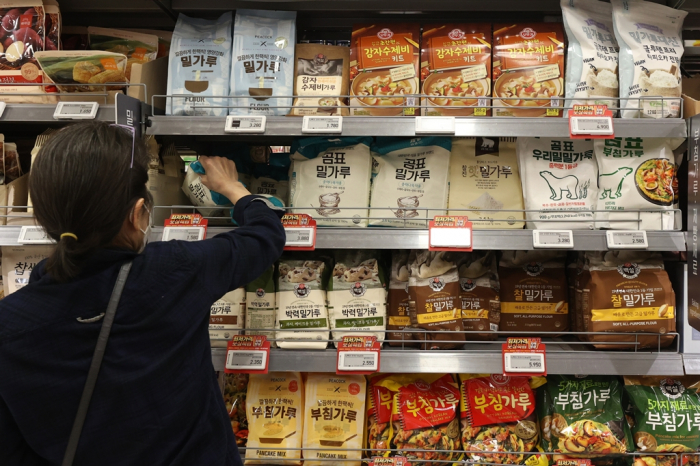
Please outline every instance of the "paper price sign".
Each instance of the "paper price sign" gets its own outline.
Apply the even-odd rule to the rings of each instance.
[[[369,463],[369,466],[409,466],[410,464],[407,458],[402,456],[392,457],[391,458],[374,456]]]
[[[566,248],[571,249],[574,247],[573,232],[570,230],[533,230],[533,248]]]
[[[473,247],[473,237],[472,224],[466,216],[437,216],[429,222],[429,250],[434,251],[472,251]]]
[[[573,110],[569,111],[569,119],[570,137],[573,139],[609,139],[614,137],[614,130],[613,125],[612,112],[608,110],[607,105],[574,105]]]
[[[227,116],[224,131],[227,133],[264,133],[266,129],[266,116]]]
[[[303,117],[302,128],[302,133],[341,133],[343,121],[342,116],[307,116],[309,115]]]
[[[606,234],[607,245],[609,249],[648,249],[648,244],[647,233],[643,230],[636,231],[622,230],[608,230]]]
[[[379,371],[380,365],[380,355],[381,343],[377,340],[376,336],[356,336],[344,335],[338,346],[337,367],[336,374],[350,373],[361,374],[371,374]]]
[[[228,342],[225,369],[225,373],[258,373],[267,374],[269,365],[270,345],[265,335],[235,335],[232,340]]]
[[[18,238],[18,244],[53,244],[54,240],[49,237],[46,232],[42,227],[36,226],[22,226]]]
[[[546,358],[545,345],[541,342],[541,338],[537,338],[527,337],[523,338],[511,337],[502,345],[503,359],[503,374],[507,376],[523,376],[546,375]]]
[[[316,222],[313,218],[306,214],[285,214],[282,219],[282,223],[285,229],[286,237],[285,250],[302,250],[309,251],[315,249],[316,239]]]

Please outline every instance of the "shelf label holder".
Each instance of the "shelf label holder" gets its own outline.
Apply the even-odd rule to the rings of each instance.
[[[507,342],[502,344],[503,366],[503,376],[547,376],[546,363],[546,357],[545,344],[541,343],[541,338],[527,337],[522,338],[516,337],[508,337]]]
[[[55,241],[49,237],[43,227],[37,226],[30,226],[26,225],[21,227],[17,242],[22,245],[33,245],[54,244]]]
[[[574,105],[573,110],[569,111],[569,122],[570,138],[575,139],[610,139],[614,138],[614,129],[612,115],[612,111],[608,110],[607,105]]]
[[[316,236],[317,230],[316,221],[310,216],[306,214],[285,214],[282,219],[282,223],[285,229],[286,239],[284,250],[299,251],[311,251],[315,250],[316,244]]]
[[[429,221],[429,250],[434,251],[463,251],[470,252],[473,248],[473,231],[472,224],[466,216],[436,216],[433,220]]]
[[[574,249],[574,243],[573,234],[572,230],[533,230],[533,248],[546,248],[569,249]]]
[[[224,373],[244,373],[267,374],[269,366],[270,345],[265,335],[236,335],[227,343],[227,351]]]
[[[417,116],[415,119],[415,134],[448,134],[455,135],[455,117],[445,116]]]
[[[172,214],[170,218],[166,219],[162,237],[162,241],[178,240],[189,241],[197,241],[205,239],[208,225],[208,220],[203,218],[200,214]]]
[[[302,133],[310,133],[314,134],[319,133],[325,133],[338,134],[342,133],[343,125],[343,117],[339,115],[326,116],[304,115],[302,123]]]
[[[96,102],[59,102],[54,113],[53,118],[57,120],[91,120],[96,118],[97,112],[100,105]]]
[[[359,336],[345,335],[338,344],[337,355],[336,374],[340,375],[350,373],[361,375],[368,375],[380,371],[380,357],[381,345],[376,336]]]
[[[643,230],[608,230],[606,233],[607,249],[648,249],[649,245],[648,244],[647,232]]]
[[[244,133],[261,134],[266,132],[266,116],[242,116],[230,115],[226,117],[224,132],[229,133]]]

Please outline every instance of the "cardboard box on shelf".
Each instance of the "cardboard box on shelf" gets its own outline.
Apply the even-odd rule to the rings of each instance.
[[[35,221],[32,214],[28,212],[26,208],[28,200],[28,181],[29,175],[25,174],[6,185],[0,185],[0,204],[9,208],[0,208],[0,225],[35,225]]]
[[[700,75],[692,78],[688,78],[684,77],[682,81],[683,114],[683,118],[686,119],[700,113]]]
[[[163,57],[150,62],[140,64],[136,63],[132,65],[131,76],[131,84],[145,84],[146,88],[136,85],[129,86],[127,89],[127,95],[138,99],[150,105],[152,95],[165,95],[167,91],[168,57]],[[154,104],[157,108],[165,109],[165,99],[157,99]]]

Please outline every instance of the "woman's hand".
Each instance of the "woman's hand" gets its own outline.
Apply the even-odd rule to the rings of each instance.
[[[242,183],[238,182],[238,173],[234,162],[224,157],[214,157],[200,156],[199,159],[207,175],[201,175],[202,183],[208,188],[224,195],[235,205],[240,198],[251,194]]]

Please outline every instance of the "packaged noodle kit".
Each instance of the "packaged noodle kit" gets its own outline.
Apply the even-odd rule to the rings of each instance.
[[[245,321],[246,335],[265,335],[270,343],[271,347],[276,347],[276,342],[272,341],[275,337],[276,298],[275,287],[275,269],[273,265],[265,271],[261,276],[246,285],[246,306]],[[247,330],[249,329],[259,329],[257,330]]]
[[[417,107],[419,98],[408,96],[419,94],[420,30],[419,23],[393,23],[389,24],[368,25],[362,24],[353,26],[350,54],[350,107],[350,114],[361,116],[383,116],[416,115],[421,113]]]
[[[238,97],[229,100],[231,107],[229,113],[235,115],[286,115],[291,109],[294,78],[294,50],[296,42],[296,12],[237,9],[234,26],[233,61],[230,86],[231,96]]]
[[[346,99],[340,97],[348,95],[349,77],[350,50],[348,47],[340,46],[313,44],[297,44],[296,49],[294,75],[294,92],[295,98],[291,115],[299,116],[308,115],[348,115]]]
[[[248,374],[223,374],[224,382],[223,387],[224,401],[231,420],[231,426],[236,438],[236,443],[238,447],[245,447],[248,435],[248,425],[246,411],[246,399],[249,376]]]
[[[451,138],[437,137],[427,137],[410,139],[387,137],[378,137],[371,148],[374,161],[370,207],[370,225],[400,227],[427,227],[427,221],[437,215],[444,215],[447,205],[451,142]]]
[[[232,339],[234,335],[239,335],[244,327],[245,314],[246,308],[246,295],[245,288],[239,288],[226,294],[212,305],[210,310],[209,333],[212,347],[226,347],[228,340]]]
[[[700,382],[699,377],[680,377],[624,376],[625,390],[630,400],[630,413],[633,421],[631,426],[635,447],[639,452],[660,453],[668,452],[674,454],[666,456],[635,457],[634,466],[675,466],[678,455],[685,453],[696,453],[700,451],[700,397],[698,393]],[[692,465],[698,465],[698,456],[685,456],[680,464],[688,462]]]
[[[473,224],[473,229],[490,229],[523,228],[525,215],[521,212],[524,208],[521,181],[519,172],[515,138],[453,138],[450,158],[448,215],[466,215]]]
[[[385,387],[381,386],[378,382],[390,375],[382,374],[368,376],[369,387],[367,393],[366,411],[367,421],[367,446],[371,451],[369,452],[371,456],[386,456],[386,452],[381,450],[390,449],[393,399],[395,392]]]
[[[410,267],[408,250],[392,250],[391,269],[387,302],[387,312],[388,316],[387,327],[387,338],[390,346],[415,346],[417,343],[410,343],[414,336],[409,332],[400,332],[410,330],[411,326],[411,322],[409,314],[409,295],[408,291],[409,283],[409,273]]]
[[[267,374],[251,374],[246,397],[246,411],[249,429],[247,447],[245,454],[245,464],[284,465],[300,466],[305,413],[304,404],[304,382],[300,372],[271,372]]]
[[[54,246],[48,245],[31,245],[29,246],[4,246],[0,248],[2,252],[2,270],[4,293],[5,297],[29,284],[29,279],[33,269],[40,262],[50,256],[54,249]]]
[[[88,27],[88,31],[90,44],[90,49],[118,53],[125,55],[127,59],[125,74],[127,79],[131,80],[131,69],[134,64],[142,64],[155,60],[158,53],[158,37],[155,35],[129,31],[94,27]]]
[[[184,97],[167,98],[165,115],[214,116],[224,116],[228,113],[226,107],[231,102],[224,98],[211,98],[211,96],[226,96],[229,92],[229,77],[231,73],[231,36],[232,14],[228,11],[215,20],[191,18],[180,13],[173,33],[169,56],[169,68],[167,86],[167,95],[188,95]]]
[[[376,251],[358,250],[345,252],[338,251],[335,256],[335,265],[327,287],[328,311],[333,340],[340,340],[346,335],[356,336],[360,335],[375,336],[378,340],[383,341],[387,315],[386,308],[386,292],[382,275],[378,262]]]
[[[684,50],[681,34],[683,22],[688,12],[645,1],[611,0],[613,11],[613,20],[615,35],[620,46],[619,65],[621,108],[622,118],[680,118],[681,86],[680,63]]]
[[[597,0],[560,0],[568,43],[568,49],[566,65],[566,107],[577,105],[606,105],[610,108],[619,107],[618,56],[619,49],[613,29],[611,5]]]
[[[337,461],[339,465],[360,466],[362,457],[363,432],[364,426],[366,383],[364,376],[358,375],[343,375],[312,373],[307,376],[305,388],[305,413],[303,443],[304,465],[309,466],[321,466]]]
[[[493,55],[492,92],[495,117],[560,117],[564,112],[559,107],[563,105],[564,87],[564,37],[562,25],[557,23],[530,23],[526,24],[493,24],[493,38],[494,44]]]
[[[674,150],[682,143],[683,139],[641,138],[617,138],[594,141],[595,154],[599,169],[599,192],[596,217],[601,221],[597,225],[602,228],[622,229],[667,230],[679,229],[681,225],[675,222],[673,210],[678,202],[679,196],[677,171],[682,159],[682,154],[675,155]]]
[[[593,156],[593,142],[589,140],[577,140],[542,138],[517,138],[519,168],[522,182],[527,221],[527,229],[595,229],[594,212],[597,204],[598,182],[598,167]]]
[[[292,159],[290,197],[290,204],[293,213],[308,214],[315,218],[318,226],[367,227],[367,207],[369,203],[372,166],[372,159],[370,152],[371,137],[312,137],[295,140],[292,146]]]
[[[501,308],[499,295],[500,291],[500,286],[497,269],[497,261],[495,253],[491,251],[476,251],[463,254],[458,270],[460,287],[461,310],[463,329],[467,331],[483,331],[492,333],[466,334],[466,340],[496,340],[495,332],[499,330]]]
[[[471,453],[466,453],[469,461],[502,464],[523,464],[526,456],[523,452],[534,451],[539,442],[539,431],[535,411],[535,390],[547,382],[543,377],[510,377],[498,375],[461,374],[460,402],[461,433],[464,450]]]
[[[500,283],[500,329],[506,331],[543,331],[550,332],[567,331],[569,327],[568,289],[565,271],[565,252],[540,250],[530,251],[504,251],[500,261],[498,270]]]
[[[279,340],[277,344],[280,348],[301,349],[325,349],[329,338],[329,324],[326,300],[326,293],[322,285],[327,280],[326,265],[322,260],[300,260],[283,257],[278,265],[278,277],[276,335]],[[299,341],[294,340],[318,340],[318,342]]]
[[[484,98],[491,96],[491,24],[429,24],[423,26],[421,61],[421,94],[429,96],[421,99],[424,115],[475,116],[491,116],[490,101]]]

